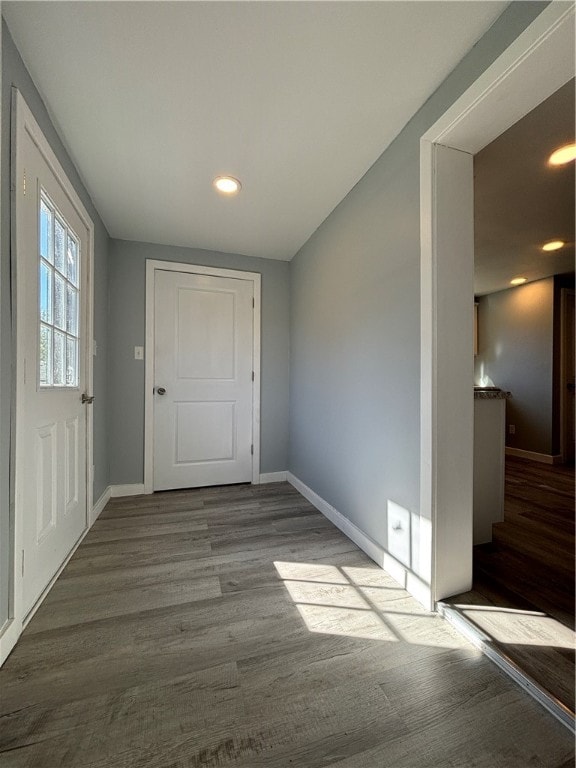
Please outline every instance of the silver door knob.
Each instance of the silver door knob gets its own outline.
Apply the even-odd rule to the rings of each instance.
[[[160,395],[165,395],[166,393],[166,389],[163,387],[157,387],[156,390],[157,394]]]

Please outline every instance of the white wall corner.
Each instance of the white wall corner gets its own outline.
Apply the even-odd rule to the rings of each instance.
[[[260,474],[259,481],[260,484],[272,483],[285,482],[287,479],[287,471],[279,471],[281,472],[264,473]]]
[[[127,496],[142,495],[146,494],[145,486],[142,482],[138,484],[132,484],[114,485],[110,486],[111,493],[111,497],[114,498]]]

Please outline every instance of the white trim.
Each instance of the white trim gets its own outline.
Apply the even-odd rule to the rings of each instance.
[[[153,398],[154,376],[154,324],[155,270],[181,272],[252,281],[253,285],[254,307],[253,342],[253,360],[254,376],[252,414],[252,435],[253,445],[252,468],[252,484],[260,484],[260,406],[261,376],[261,273],[235,270],[184,263],[146,259],[146,342],[145,365],[145,396],[144,493],[153,493],[153,433],[154,423]]]
[[[569,405],[569,401],[574,399],[574,394],[569,392],[567,386],[569,378],[573,377],[574,371],[568,370],[567,349],[567,336],[569,332],[567,324],[568,296],[572,296],[574,302],[575,290],[563,286],[560,291],[560,394],[559,401],[560,441],[561,461],[567,462],[572,451],[569,450],[569,445],[573,438],[572,430],[568,430],[567,419],[567,414],[570,407],[575,407]]]
[[[457,295],[468,291],[468,286],[458,285],[458,278],[446,269],[446,254],[437,242],[440,223],[443,234],[462,225],[455,215],[451,217],[445,206],[440,220],[436,194],[448,173],[438,150],[439,146],[474,154],[530,111],[574,76],[573,38],[574,20],[574,5],[552,1],[535,20],[440,118],[422,135],[420,148],[421,202],[421,503],[420,515],[432,521],[432,564],[431,583],[433,600],[440,600],[451,592],[442,593],[449,580],[450,554],[459,555],[463,545],[450,540],[441,550],[437,531],[449,532],[455,511],[446,509],[441,500],[463,493],[471,498],[471,479],[451,470],[450,458],[461,450],[464,455],[470,450],[468,429],[456,437],[453,451],[447,456],[439,449],[438,436],[448,430],[454,392],[460,397],[473,397],[472,382],[460,377],[446,385],[437,346],[440,339],[444,350],[455,346],[453,365],[462,370],[467,366],[460,349],[461,327],[467,328],[470,311],[457,302]],[[468,578],[472,578],[472,558],[470,550]],[[467,185],[458,189],[464,196],[470,193]],[[463,258],[472,258],[466,247]],[[454,199],[460,199],[455,185]],[[439,569],[443,570],[443,579],[438,578]],[[470,291],[469,306],[474,301]]]
[[[112,489],[109,485],[102,494],[92,509],[90,517],[90,528],[92,526],[99,516],[104,509],[106,505],[111,497],[112,493],[111,494]]]
[[[20,558],[15,555],[23,550],[23,535],[19,488],[19,468],[23,461],[19,447],[21,441],[18,432],[22,419],[22,398],[18,382],[23,381],[23,355],[19,353],[20,340],[18,329],[21,319],[17,302],[18,268],[18,257],[20,236],[18,194],[19,185],[17,181],[22,178],[20,148],[24,131],[29,135],[84,225],[88,234],[86,261],[88,271],[86,305],[86,336],[85,340],[86,372],[86,392],[93,393],[93,381],[94,227],[92,220],[19,90],[12,87],[12,126],[11,189],[12,287],[15,367],[12,380],[14,425],[11,436],[11,460],[14,468],[13,481],[14,527],[10,544],[10,555],[12,563],[10,606],[10,617],[0,636],[0,665],[6,659],[30,617],[40,604],[88,530],[93,501],[92,473],[93,449],[93,418],[92,409],[88,409],[86,425],[86,516],[83,534],[38,600],[32,612],[24,616],[22,575],[20,565]]]
[[[561,463],[562,457],[560,454],[554,455],[545,454],[506,446],[505,450],[505,454],[549,465],[553,465]]]
[[[404,588],[408,590],[426,609],[431,609],[430,596],[430,586],[391,555],[351,521],[321,497],[298,478],[288,471],[286,475],[287,481],[297,490],[343,533],[353,542],[371,559],[382,568]]]
[[[284,482],[287,480],[287,471],[279,471],[281,472],[276,472],[260,474],[259,480],[260,484]]]
[[[378,565],[383,569],[385,551],[357,526],[305,484],[290,472],[287,472],[287,481],[297,490],[343,533],[350,539]]]
[[[144,484],[122,484],[118,485],[114,485],[110,486],[110,495],[112,498],[132,496],[139,495],[143,495],[147,493]]]

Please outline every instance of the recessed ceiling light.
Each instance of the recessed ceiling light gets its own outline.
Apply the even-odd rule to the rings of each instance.
[[[572,143],[559,148],[550,155],[548,163],[552,165],[562,165],[570,162],[576,159],[576,144]]]
[[[242,186],[239,180],[230,176],[220,176],[215,178],[213,184],[218,191],[227,195],[232,195],[236,194],[241,190]]]
[[[550,241],[546,243],[542,246],[542,251],[554,251],[560,249],[565,245],[564,241],[558,240],[553,240],[555,241]]]
[[[516,286],[520,285],[526,282],[527,282],[527,278],[523,277],[519,277],[512,279],[510,282],[511,285]]]

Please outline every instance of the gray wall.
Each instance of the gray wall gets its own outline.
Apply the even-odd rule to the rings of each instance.
[[[142,483],[144,460],[144,362],[134,360],[134,345],[145,345],[145,259],[155,259],[242,270],[260,273],[262,277],[261,442],[261,473],[283,471],[287,468],[289,359],[289,264],[285,262],[200,250],[112,239],[109,262],[110,340],[109,355],[111,396],[109,415],[110,479],[112,484]]]
[[[387,502],[395,502],[417,518],[419,513],[420,343],[419,138],[543,9],[546,4],[514,2],[405,127],[393,143],[303,247],[291,264],[291,322],[290,449],[289,470],[383,547],[387,548]],[[418,541],[413,541],[413,556],[418,551]]]
[[[553,450],[553,402],[554,278],[551,277],[481,297],[478,301],[478,354],[475,361],[475,383],[493,385],[512,392],[513,398],[507,402],[506,415],[507,430],[506,446],[550,455]],[[515,435],[508,434],[509,424],[515,425]]]
[[[10,527],[10,416],[12,395],[11,372],[13,358],[10,285],[10,151],[11,89],[13,85],[19,89],[94,222],[95,228],[95,319],[94,336],[98,345],[98,354],[94,361],[94,458],[95,468],[94,497],[96,501],[109,483],[106,433],[107,359],[107,263],[108,235],[86,191],[74,166],[56,132],[45,107],[26,69],[4,22],[2,22],[2,119],[1,164],[2,168],[1,191],[0,317],[0,585],[0,627],[7,615]]]

